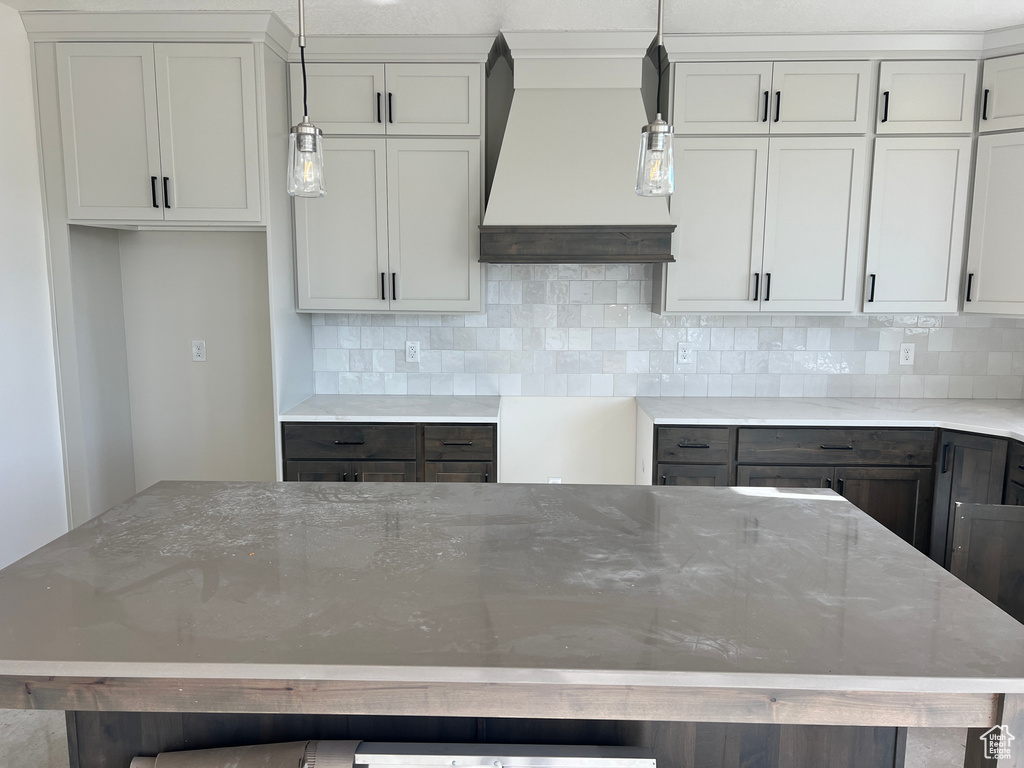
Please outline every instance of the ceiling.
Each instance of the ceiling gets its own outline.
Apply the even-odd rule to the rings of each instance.
[[[666,0],[666,32],[719,33],[839,32],[896,31],[979,31],[1024,24],[1024,0]],[[656,25],[657,0],[306,0],[307,34],[494,34],[500,29],[653,29]],[[18,10],[147,11],[170,10],[273,10],[295,31],[297,24],[296,0],[1,0]]]

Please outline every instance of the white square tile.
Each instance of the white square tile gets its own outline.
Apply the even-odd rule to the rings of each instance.
[[[569,397],[578,396],[591,396],[591,376],[587,374],[574,373],[567,375],[567,393]]]
[[[591,376],[591,396],[612,396],[614,389],[614,376],[611,374],[595,374]]]

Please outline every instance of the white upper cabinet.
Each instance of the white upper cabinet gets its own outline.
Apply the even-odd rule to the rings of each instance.
[[[261,219],[254,52],[252,44],[204,44],[73,43],[57,45],[59,97],[69,220],[84,220],[257,222]]]
[[[870,61],[844,61],[840,62],[775,62],[773,69],[773,83],[771,129],[772,134],[820,133],[865,133],[868,127]]]
[[[260,221],[259,178],[254,50],[251,45],[198,43],[194,44],[159,44],[155,45],[162,176],[166,177],[164,207],[164,219],[180,221]]]
[[[481,66],[476,64],[419,63],[413,64],[307,63],[307,85],[310,119],[328,135],[418,135],[473,136],[481,134]],[[292,121],[297,124],[303,116],[301,65],[291,64]]]
[[[673,123],[676,134],[740,134],[744,133],[763,134],[769,131],[769,113],[772,72],[772,62],[715,63],[680,63],[675,65],[675,75],[673,105]]]
[[[968,258],[968,279],[965,293],[964,312],[973,312],[1024,315],[1024,217],[1021,206],[1024,195],[1024,132],[982,136],[978,141],[974,196]]]
[[[868,139],[845,137],[802,138],[773,138],[770,143],[761,301],[763,310],[776,312],[851,311],[855,309],[855,288],[862,255],[863,196]]]
[[[69,219],[109,219],[162,220],[160,151],[153,44],[126,44],[74,43],[57,45],[57,65],[68,213]]]
[[[963,252],[972,139],[968,137],[885,137],[876,139],[875,146],[863,311],[868,312],[895,313],[957,312]]]
[[[991,59],[984,61],[981,119],[979,129],[983,132],[1024,128],[1024,54]]]
[[[384,65],[373,63],[307,63],[307,101],[311,111],[310,120],[327,135],[361,134],[366,135],[383,135],[385,131],[385,104]],[[290,67],[291,88],[292,125],[300,123],[303,113],[302,65],[294,64]]]
[[[971,133],[973,127],[978,65],[976,61],[883,61],[880,66],[876,131],[880,134],[921,133]]]
[[[673,238],[674,263],[666,265],[664,310],[697,312],[757,311],[760,298],[758,288],[761,272],[769,139],[765,137],[727,138],[679,138],[674,144],[677,184],[671,203],[672,220],[677,226]]]
[[[303,310],[328,311],[350,310],[381,311],[389,308],[386,143],[382,138],[346,139],[324,138],[325,178],[330,190],[325,198],[295,198],[295,223],[298,307]]]

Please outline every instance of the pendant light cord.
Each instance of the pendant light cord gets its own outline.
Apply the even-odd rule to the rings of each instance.
[[[307,91],[306,70],[306,65],[304,51],[305,50],[304,46],[300,46],[300,53],[302,74],[303,92],[303,106],[304,120],[308,119]],[[659,83],[659,91],[660,89],[660,81]]]
[[[658,7],[658,21],[656,43],[656,49],[657,59],[656,61],[657,75],[656,113],[661,114],[662,68],[663,26],[664,28],[664,0],[659,0]]]

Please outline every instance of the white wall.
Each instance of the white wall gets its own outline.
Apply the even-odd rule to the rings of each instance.
[[[0,141],[0,357],[0,403],[0,487],[4,496],[0,508],[0,567],[10,563],[67,530],[67,513],[58,411],[54,351],[32,89],[29,43],[19,15],[12,9],[0,3]]]
[[[499,443],[499,481],[514,483],[547,483],[550,477],[560,477],[563,483],[588,484],[633,484],[635,475],[636,407],[632,397],[582,398],[550,397],[502,397],[500,408]]]
[[[157,232],[120,232],[120,246],[136,481],[138,491],[162,480],[275,480],[276,471],[274,440],[276,424],[272,385],[266,237],[262,232]],[[206,340],[207,363],[191,362],[191,340]]]

